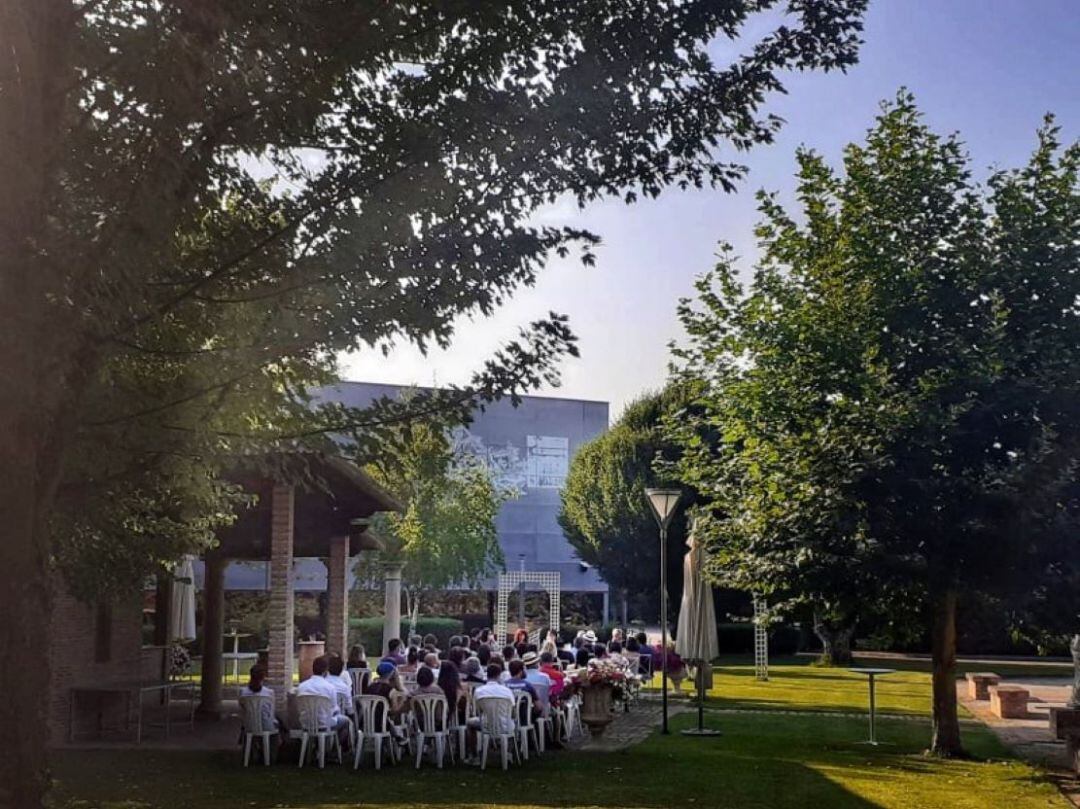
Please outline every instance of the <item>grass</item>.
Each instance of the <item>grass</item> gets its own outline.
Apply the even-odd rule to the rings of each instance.
[[[556,807],[685,807],[879,809],[994,809],[1066,809],[1070,804],[1034,769],[1010,758],[989,730],[977,724],[964,725],[964,740],[975,760],[941,761],[921,755],[929,736],[929,722],[917,720],[929,703],[929,677],[913,670],[880,681],[881,709],[917,718],[879,722],[879,738],[888,743],[878,748],[863,746],[867,722],[861,717],[758,713],[709,715],[707,723],[724,731],[716,740],[655,735],[643,744],[622,753],[553,752],[509,772],[462,767],[414,770],[411,766],[357,772],[334,765],[321,772],[282,764],[268,769],[239,767],[239,754],[137,750],[62,751],[54,757],[55,804],[63,809],[237,809],[338,809],[363,803],[397,809],[460,806]],[[722,661],[710,702],[712,706],[864,712],[866,701],[866,680],[841,669],[819,669],[794,660],[772,667],[770,683],[755,683],[752,668],[743,661]],[[674,718],[675,730],[694,724],[692,714]]]
[[[868,706],[868,685],[866,676],[853,673],[845,668],[808,666],[806,659],[788,658],[770,663],[768,682],[755,681],[753,661],[743,658],[721,658],[714,668],[714,683],[707,696],[709,704],[716,707],[851,712],[865,712]],[[881,713],[914,716],[929,716],[931,691],[929,677],[922,671],[898,671],[893,674],[878,677],[875,686],[877,710]],[[692,691],[692,684],[683,683],[683,691]]]

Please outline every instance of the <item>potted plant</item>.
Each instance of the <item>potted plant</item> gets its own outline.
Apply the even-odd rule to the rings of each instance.
[[[615,699],[622,699],[631,683],[636,677],[612,658],[590,660],[585,669],[580,670],[574,677],[574,682],[578,687],[582,696],[582,705],[581,718],[593,735],[601,735],[613,718],[613,703]]]

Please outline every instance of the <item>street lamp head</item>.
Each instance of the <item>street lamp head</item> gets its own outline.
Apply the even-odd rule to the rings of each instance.
[[[657,489],[651,488],[645,490],[646,496],[660,527],[666,529],[674,516],[681,494],[679,489]]]

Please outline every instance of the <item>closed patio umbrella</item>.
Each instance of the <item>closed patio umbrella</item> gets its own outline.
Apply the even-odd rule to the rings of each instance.
[[[196,630],[195,601],[196,601],[193,565],[191,556],[186,556],[175,570],[169,616],[169,641],[190,641],[196,638]]]
[[[697,730],[683,732],[694,735],[717,735],[717,731],[704,728],[703,719],[704,691],[711,678],[710,663],[719,653],[716,619],[711,586],[704,579],[703,572],[705,557],[703,543],[698,540],[696,526],[692,526],[687,542],[689,549],[684,561],[684,588],[677,628],[676,651],[682,658],[696,663],[699,706],[699,720]]]

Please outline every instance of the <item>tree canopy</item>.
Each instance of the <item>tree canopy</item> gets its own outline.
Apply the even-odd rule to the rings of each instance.
[[[0,273],[0,369],[0,495],[7,518],[0,532],[0,565],[23,585],[0,596],[3,648],[25,648],[46,640],[52,537],[75,529],[105,551],[116,541],[133,542],[134,555],[151,564],[210,534],[177,527],[194,514],[214,522],[231,512],[215,482],[228,459],[264,447],[347,432],[360,446],[410,414],[309,407],[305,391],[332,374],[337,353],[405,342],[446,345],[456,316],[488,313],[521,285],[530,284],[549,256],[574,251],[588,264],[598,237],[575,228],[537,225],[534,213],[557,199],[655,196],[665,188],[710,185],[729,190],[742,172],[732,153],[771,139],[780,122],[760,110],[783,70],[844,68],[855,61],[865,0],[789,0],[784,20],[762,30],[753,25],[775,2],[638,3],[625,0],[401,3],[324,0],[12,0],[0,6]],[[505,348],[467,389],[444,394],[438,405],[470,410],[480,400],[522,391],[548,378],[573,344],[565,321],[554,315]],[[40,805],[44,781],[41,671],[31,677],[12,661],[0,665],[3,723],[28,729],[18,751],[0,764],[18,806]],[[709,55],[715,40],[737,44],[722,60]],[[174,538],[156,552],[150,537],[161,529]]]
[[[934,751],[947,756],[961,751],[955,689],[955,602],[966,591],[1001,593],[1047,580],[1049,549],[1077,556],[1074,478],[1080,457],[1080,307],[1080,146],[1061,147],[1052,119],[1040,129],[1035,153],[1024,168],[994,173],[983,188],[974,182],[958,136],[939,137],[924,124],[911,96],[902,92],[882,113],[862,144],[847,147],[841,174],[810,150],[799,152],[798,216],[786,212],[773,195],[761,194],[760,259],[748,288],[740,285],[730,249],[698,286],[698,297],[680,308],[690,341],[678,352],[684,374],[702,384],[701,417],[671,424],[672,437],[681,444],[683,478],[709,498],[702,520],[710,535],[713,574],[724,584],[772,592],[847,613],[864,605],[904,612],[917,596],[929,606],[934,667]],[[719,432],[718,440],[701,440],[705,431]]]
[[[472,458],[455,456],[446,432],[422,422],[405,426],[398,448],[383,454],[369,465],[373,477],[405,505],[404,513],[377,514],[376,532],[385,543],[386,549],[366,560],[362,578],[370,582],[378,582],[383,564],[400,562],[410,624],[415,626],[424,592],[455,586],[478,586],[483,579],[502,569],[503,558],[495,523],[500,505],[515,493],[497,490],[487,469]]]
[[[659,579],[660,553],[657,524],[645,498],[645,489],[666,482],[655,467],[656,461],[673,461],[675,448],[660,432],[663,416],[680,408],[682,393],[671,385],[661,392],[646,394],[631,402],[611,429],[579,448],[574,455],[561,496],[559,523],[571,545],[582,560],[596,567],[606,582],[626,599],[637,617],[653,620],[659,613]],[[685,552],[686,530],[685,510],[689,501],[684,500],[668,534],[668,564],[669,604],[678,604],[682,585],[682,560]]]

